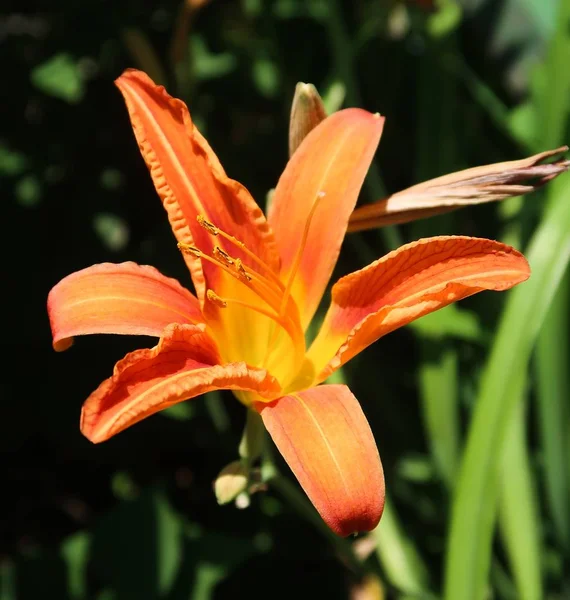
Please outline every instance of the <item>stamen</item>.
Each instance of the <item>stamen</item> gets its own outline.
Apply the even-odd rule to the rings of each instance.
[[[287,310],[288,295],[284,297],[285,287],[275,273],[254,255],[248,251],[243,243],[224,233],[203,217],[199,216],[198,221],[210,234],[223,237],[237,245],[268,271],[269,278],[258,272],[246,270],[241,259],[233,257],[218,245],[214,246],[212,250],[212,257],[191,244],[178,243],[178,247],[181,251],[192,255],[216,266],[243,284],[265,303],[272,311],[268,310],[237,299],[226,299],[219,296],[209,288],[206,293],[206,298],[220,308],[226,308],[228,303],[237,304],[261,314],[272,320],[274,324],[269,338],[276,341],[278,333],[277,325],[284,329],[293,342],[295,348],[304,348],[303,339],[303,333],[296,318]]]
[[[216,236],[220,233],[219,232],[218,228],[214,226],[211,222],[205,219],[202,215],[198,215],[197,218],[199,225],[206,229],[211,235]]]
[[[234,265],[234,260],[228,253],[218,246],[214,246],[213,251],[213,255],[219,257],[229,266]]]
[[[209,256],[197,248],[187,244],[179,243],[178,247],[183,252],[189,253],[220,268],[231,276],[245,285],[257,295],[261,299],[277,312],[279,312],[281,294],[281,290],[276,290],[269,280],[258,274],[254,276],[250,275],[245,269],[239,259],[234,259],[223,250],[218,251],[214,250],[216,257]],[[253,285],[252,282],[262,285]],[[223,259],[217,258],[223,256]]]
[[[253,305],[238,299],[228,298],[222,298],[216,294],[213,290],[209,289],[207,292],[207,298],[220,308],[226,308],[229,304],[238,305],[256,312],[267,317],[282,328],[292,340],[296,348],[300,338],[296,339],[295,335],[302,336],[302,334],[291,320],[291,319],[281,317],[261,307]]]
[[[198,258],[202,257],[203,255],[202,251],[195,247],[185,243],[179,242],[177,246],[183,253],[187,253],[192,255]]]
[[[198,214],[197,218],[198,224],[208,231],[213,236],[219,236],[227,240],[231,243],[236,246],[254,262],[264,270],[272,281],[283,291],[285,287],[279,278],[269,266],[254,253],[250,251],[244,243],[233,236],[228,234],[214,225],[203,216]]]
[[[235,259],[235,263],[234,265],[239,275],[244,278],[248,281],[252,281],[252,276],[248,274],[244,267],[243,266],[242,261],[239,259]]]
[[[206,293],[207,299],[220,308],[226,308],[227,306],[227,301],[226,301],[217,295],[212,289],[208,289]]]

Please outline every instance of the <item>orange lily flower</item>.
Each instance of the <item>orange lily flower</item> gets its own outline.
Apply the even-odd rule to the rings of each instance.
[[[347,386],[322,384],[328,376],[375,340],[419,317],[482,290],[505,290],[529,277],[529,267],[521,253],[496,241],[450,236],[423,239],[404,246],[334,284],[330,306],[316,339],[307,350],[304,335],[330,280],[356,199],[382,133],[384,118],[359,109],[344,109],[325,119],[303,140],[284,170],[276,188],[270,213],[267,219],[242,184],[228,178],[211,148],[193,125],[187,107],[139,71],[129,70],[116,80],[128,108],[134,132],[190,272],[197,296],[153,268],[132,263],[95,265],[65,277],[49,293],[48,308],[55,350],[68,349],[74,336],[93,333],[138,334],[160,338],[156,347],[134,351],[118,362],[112,375],[84,403],[81,418],[81,432],[94,443],[103,441],[157,411],[215,389],[230,389],[250,409],[258,412],[274,442],[327,525],[340,536],[376,527],[385,503],[383,471],[374,438],[360,405]]]

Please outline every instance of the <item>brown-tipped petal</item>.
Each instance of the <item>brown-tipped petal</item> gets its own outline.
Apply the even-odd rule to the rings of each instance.
[[[331,304],[320,331],[308,352],[308,358],[313,362],[318,381],[323,381],[335,370],[369,345],[384,335],[424,315],[483,290],[505,290],[527,279],[531,272],[525,257],[514,249],[497,241],[460,236],[441,236],[417,241],[403,246],[359,271],[342,278],[333,286]]]
[[[168,278],[152,267],[128,262],[119,264],[104,263],[92,266],[65,277],[49,292],[47,304],[55,351],[66,350],[72,343],[74,336],[88,334],[107,333],[131,335],[147,335],[160,337],[165,327],[171,323],[190,324],[202,323],[203,319],[197,299],[174,279]]]
[[[346,385],[323,385],[285,396],[269,404],[255,404],[273,440],[311,501],[329,527],[340,536],[374,529],[379,521],[383,510],[385,493],[383,471],[375,441],[367,421],[357,400]]]
[[[242,185],[228,177],[212,149],[194,126],[187,107],[183,102],[170,96],[162,86],[158,86],[143,72],[128,69],[115,82],[124,97],[138,145],[149,169],[157,191],[168,214],[171,226],[178,241],[186,245],[195,246],[210,254],[217,244],[236,258],[240,258],[247,267],[252,260],[233,244],[215,237],[197,223],[197,216],[201,215],[225,232],[236,236],[257,256],[276,272],[279,267],[279,260],[271,231],[262,212],[249,193]],[[184,257],[190,269],[199,299],[204,300],[206,284],[214,289],[221,274],[221,270],[207,262],[203,262],[190,253],[185,253]]]
[[[150,349],[137,350],[129,354],[115,366],[113,376],[102,383],[84,403],[81,416],[81,432],[93,443],[102,442],[146,417],[175,404],[212,390],[221,389],[243,390],[271,396],[279,394],[279,384],[265,370],[250,368],[244,363],[219,364],[219,356],[211,339],[199,327],[171,325],[166,328],[158,345]]]
[[[289,132],[289,155],[292,156],[306,136],[321,122],[326,118],[326,111],[322,100],[317,90],[314,85],[301,82],[299,82],[296,87],[291,109]]]
[[[570,168],[570,161],[560,157],[549,163],[544,161],[568,151],[567,145],[554,150],[543,152],[521,160],[498,163],[467,169],[430,180],[411,187],[379,201],[357,208],[351,215],[348,231],[353,232],[407,222],[440,214],[466,206],[502,200],[534,191]]]

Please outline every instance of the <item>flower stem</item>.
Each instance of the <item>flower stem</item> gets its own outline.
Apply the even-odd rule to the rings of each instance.
[[[265,439],[265,430],[260,415],[252,409],[247,409],[246,422],[239,448],[239,454],[242,460],[246,461],[249,466],[261,456]]]
[[[294,483],[281,474],[275,464],[269,440],[265,442],[263,451],[262,468],[262,479],[274,488],[301,517],[313,524],[332,545],[345,566],[358,577],[363,576],[367,570],[364,565],[355,554],[352,544],[349,540],[338,536],[326,525],[312,505]]]

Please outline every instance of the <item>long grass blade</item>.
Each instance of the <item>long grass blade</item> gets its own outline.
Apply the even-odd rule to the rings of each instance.
[[[384,512],[380,523],[373,533],[376,540],[377,555],[388,581],[401,592],[414,595],[418,597],[429,597],[428,588],[428,571],[420,556],[410,540],[405,534],[390,500],[387,495]]]
[[[501,460],[500,494],[498,512],[500,533],[507,550],[508,558],[517,589],[517,597],[521,600],[539,600],[544,597],[542,592],[540,534],[538,525],[540,521],[532,475],[532,471],[526,443],[526,402],[521,398],[512,415],[506,434]],[[517,394],[525,396],[526,372],[520,372]]]
[[[570,418],[568,403],[570,384],[568,376],[568,367],[570,359],[568,344],[568,304],[570,300],[568,275],[566,275],[555,297],[542,329],[537,346],[536,359],[537,387],[537,407],[546,491],[546,497],[554,525],[555,535],[559,543],[566,551],[570,550],[570,488],[569,473],[567,467],[570,448],[566,434],[567,425]]]
[[[445,581],[445,599],[479,600],[484,596],[490,563],[498,485],[498,460],[512,411],[521,397],[517,393],[520,374],[527,369],[531,352],[539,330],[570,258],[570,188],[564,178],[552,183],[549,191],[550,205],[532,239],[527,255],[534,273],[529,281],[512,292],[509,297],[484,372],[461,466],[453,504],[446,560]]]
[[[570,376],[568,372],[568,362],[570,358],[568,308],[570,297],[570,275],[567,271],[547,316],[537,343],[536,358],[537,392],[536,396],[540,435],[543,457],[546,496],[558,543],[568,552],[570,548],[570,483],[566,466],[570,448],[565,437],[565,429],[569,416],[568,401],[570,390]],[[570,91],[570,73],[567,69],[559,70],[567,61],[570,50],[570,1],[560,0],[554,36],[551,42],[546,62],[539,72],[540,77],[535,95],[535,124],[541,123],[537,136],[541,144],[564,140],[568,116]]]

